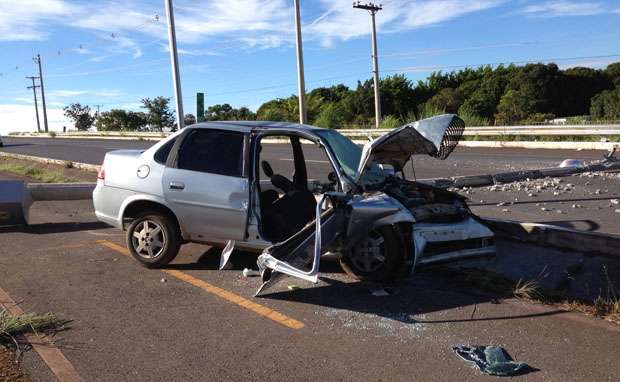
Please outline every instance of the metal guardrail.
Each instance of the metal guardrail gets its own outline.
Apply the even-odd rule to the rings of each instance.
[[[466,127],[463,135],[470,136],[491,136],[514,135],[520,135],[529,136],[533,135],[550,136],[584,136],[588,135],[603,136],[607,136],[620,135],[620,124],[612,124],[608,125],[551,125],[511,126],[495,126],[473,127]],[[363,137],[380,135],[389,132],[389,129],[342,129],[338,131],[349,137]]]
[[[466,127],[464,134],[466,136],[501,136],[505,135],[514,136],[584,136],[592,135],[597,136],[611,136],[620,135],[620,124],[605,124],[601,125],[540,125],[518,126],[492,126]],[[127,139],[143,139],[156,140],[167,136],[171,133],[161,132],[118,132],[79,132],[57,133],[55,136],[59,138],[94,138]],[[338,129],[340,133],[351,138],[358,138],[377,137],[390,131],[390,129]],[[46,134],[15,135],[17,136],[29,136],[34,137],[38,136],[47,137]]]

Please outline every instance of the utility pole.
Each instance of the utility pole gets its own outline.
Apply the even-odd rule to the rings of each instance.
[[[296,41],[297,66],[298,72],[298,89],[299,111],[299,116],[300,124],[307,124],[307,111],[305,99],[305,82],[304,73],[303,52],[301,28],[300,6],[299,1],[301,0],[294,0],[295,10]]]
[[[177,125],[180,130],[184,127],[184,117],[182,99],[182,95],[179,71],[175,25],[174,24],[174,14],[172,0],[165,0],[165,5],[168,24],[168,28],[169,46],[172,69],[174,87],[176,103]]]
[[[375,97],[375,122],[376,128],[380,128],[381,116],[381,104],[380,100],[379,77],[376,30],[376,25],[375,16],[378,11],[382,10],[382,4],[377,5],[371,2],[366,4],[362,4],[358,1],[352,4],[354,8],[366,10],[370,13],[372,22],[372,48],[373,70],[374,89]]]
[[[39,77],[41,93],[43,113],[44,125],[45,132],[49,132],[48,123],[46,105],[45,95],[44,88],[44,84],[42,72],[42,67],[40,54],[36,54],[38,55],[34,58],[34,60],[38,65]]]
[[[35,84],[35,79],[37,79],[40,77],[32,76],[26,76],[26,79],[31,79],[32,83],[32,86],[27,87],[27,89],[32,89],[33,91],[35,109],[37,125],[37,132],[41,132],[39,115],[38,112],[38,104],[36,92],[36,88],[40,87]]]
[[[98,105],[95,105],[93,106],[97,108],[96,114],[96,117],[98,117],[100,113],[100,107],[104,105],[96,104]]]

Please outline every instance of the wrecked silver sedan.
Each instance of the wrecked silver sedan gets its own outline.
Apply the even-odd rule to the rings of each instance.
[[[197,242],[223,247],[221,263],[223,267],[234,248],[262,253],[257,260],[263,279],[262,291],[284,275],[317,282],[321,255],[328,253],[337,255],[344,270],[357,279],[377,281],[394,281],[410,274],[417,265],[463,259],[494,254],[493,233],[471,213],[464,198],[455,193],[419,182],[405,179],[404,167],[413,155],[426,155],[445,160],[463,135],[464,122],[455,115],[442,115],[406,125],[360,147],[336,131],[298,124],[265,122],[210,122],[190,126],[145,151],[131,150],[114,151],[106,155],[93,197],[97,218],[127,231],[127,245],[133,257],[149,268],[162,266],[173,260],[183,242]]]

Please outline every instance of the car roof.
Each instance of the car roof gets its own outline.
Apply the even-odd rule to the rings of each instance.
[[[191,125],[186,127],[197,128],[201,128],[222,129],[247,133],[256,130],[278,129],[279,130],[293,130],[311,133],[318,130],[325,130],[311,125],[286,122],[258,121],[214,121],[212,122],[204,122]]]

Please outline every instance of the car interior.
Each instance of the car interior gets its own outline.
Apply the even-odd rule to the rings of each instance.
[[[291,145],[283,144],[276,149],[260,142],[256,173],[258,174],[261,234],[264,238],[272,242],[279,242],[284,240],[301,230],[308,223],[314,220],[316,211],[317,197],[328,189],[336,188],[336,182],[331,165],[325,166],[325,161],[320,161],[323,165],[319,172],[326,172],[322,178],[332,180],[324,184],[318,179],[308,179],[308,164],[305,159],[303,146],[298,137],[294,136],[279,136],[276,138],[288,140]],[[312,174],[317,174],[317,170],[311,167]]]

